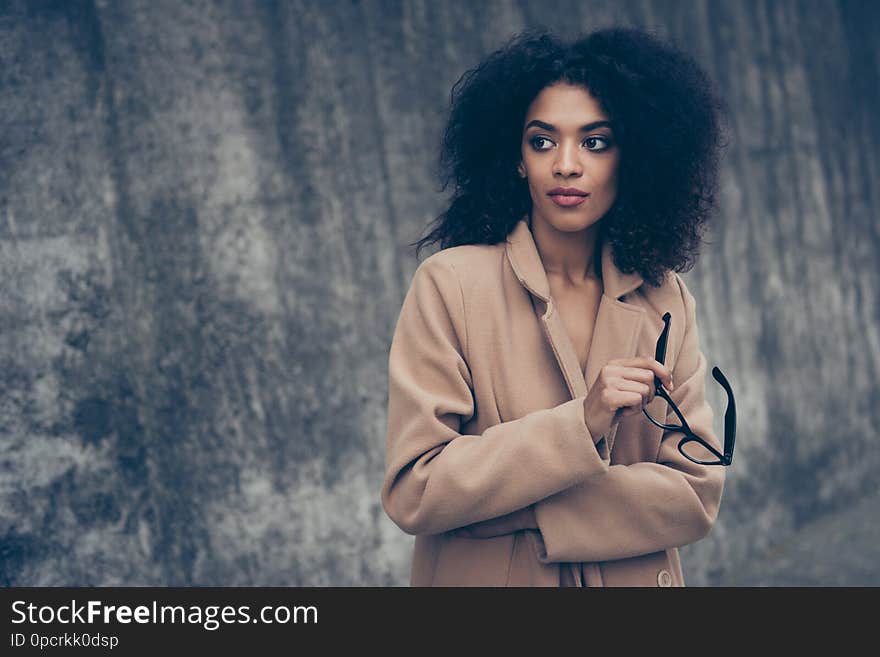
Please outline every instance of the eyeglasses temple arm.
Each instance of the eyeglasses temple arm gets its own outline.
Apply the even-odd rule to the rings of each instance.
[[[725,456],[729,459],[732,455],[735,441],[736,425],[736,407],[735,400],[732,389],[728,381],[720,369],[717,366],[712,368],[712,375],[725,390],[727,394],[728,402],[725,414],[725,427],[724,446]]]
[[[665,360],[671,316],[670,312],[666,312],[662,318],[664,322],[664,327],[657,341],[655,353],[655,360],[661,364],[665,364]],[[662,385],[658,377],[655,377],[655,389],[658,394]]]

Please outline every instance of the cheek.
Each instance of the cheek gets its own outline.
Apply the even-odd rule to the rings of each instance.
[[[525,179],[532,193],[534,194],[546,185],[546,182],[541,162],[527,157],[523,157],[523,164],[528,175]]]
[[[612,162],[607,165],[596,168],[594,179],[604,192],[613,194],[617,192],[618,176],[618,169],[617,162]]]

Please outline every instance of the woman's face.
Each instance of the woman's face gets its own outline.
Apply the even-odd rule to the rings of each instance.
[[[620,153],[610,126],[602,123],[610,120],[597,100],[582,86],[559,82],[542,89],[527,110],[522,133],[520,175],[527,178],[532,202],[532,218],[547,222],[558,230],[566,232],[581,231],[597,223],[611,207],[617,195],[617,176]],[[574,188],[581,196],[559,194],[557,188]]]

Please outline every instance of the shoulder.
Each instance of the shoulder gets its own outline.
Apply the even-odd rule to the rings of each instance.
[[[643,284],[631,294],[635,296],[633,301],[653,309],[661,315],[666,312],[673,312],[677,311],[693,312],[694,298],[681,275],[673,271],[668,271],[659,287]]]
[[[420,266],[435,266],[440,265],[462,270],[478,269],[487,267],[501,258],[504,248],[504,242],[492,245],[480,244],[461,245],[444,249],[433,254],[423,261]]]
[[[438,313],[442,308],[444,313],[463,317],[466,301],[478,281],[489,282],[491,270],[499,271],[496,265],[503,245],[463,245],[440,250],[423,260],[417,267],[413,275],[403,305],[416,304],[422,313],[427,313],[428,308]]]
[[[416,277],[428,277],[445,281],[450,280],[456,281],[461,288],[472,288],[475,283],[481,281],[489,281],[493,275],[497,276],[501,270],[499,266],[503,257],[505,246],[505,242],[492,245],[480,244],[461,245],[444,249],[433,254],[420,263],[416,271]]]
[[[695,299],[682,276],[678,272],[668,271],[660,286],[656,287],[644,284],[627,297],[626,301],[641,306],[649,314],[645,327],[655,341],[663,325],[662,316],[668,312],[671,316],[669,343],[668,362],[676,362],[689,337],[693,339],[698,333]]]
[[[466,307],[473,307],[473,291],[478,283],[492,288],[493,283],[489,275],[491,270],[500,271],[497,265],[503,245],[464,245],[442,249],[423,260],[416,268],[403,302],[395,331],[394,344],[403,344],[408,339],[417,341],[420,349],[429,344],[454,344],[463,356],[468,353],[468,325]]]

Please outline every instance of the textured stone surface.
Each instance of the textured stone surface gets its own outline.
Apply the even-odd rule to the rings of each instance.
[[[880,571],[877,546],[880,542],[880,492],[876,492],[851,505],[847,505],[836,512],[823,514],[800,529],[771,546],[768,550],[755,554],[748,562],[732,565],[726,573],[724,584],[730,586],[811,586],[880,587]]]
[[[880,418],[876,386],[880,352],[877,317],[880,108],[876,3],[815,1],[381,2],[2,0],[0,4],[0,572],[2,585],[387,585],[407,582],[411,541],[384,516],[377,498],[383,471],[388,349],[400,304],[417,263],[406,247],[444,206],[432,173],[450,89],[461,74],[520,28],[542,24],[567,33],[620,23],[649,27],[678,40],[706,66],[732,107],[731,144],[724,162],[721,219],[687,281],[697,299],[704,351],[728,375],[737,394],[740,433],[718,524],[708,538],[681,551],[688,584],[854,581],[832,564],[853,564],[853,578],[877,582],[866,540],[827,542],[822,523],[858,525],[857,503],[880,484],[875,434]],[[813,550],[836,556],[811,572],[797,567]],[[722,412],[720,391],[710,386],[714,406]]]

